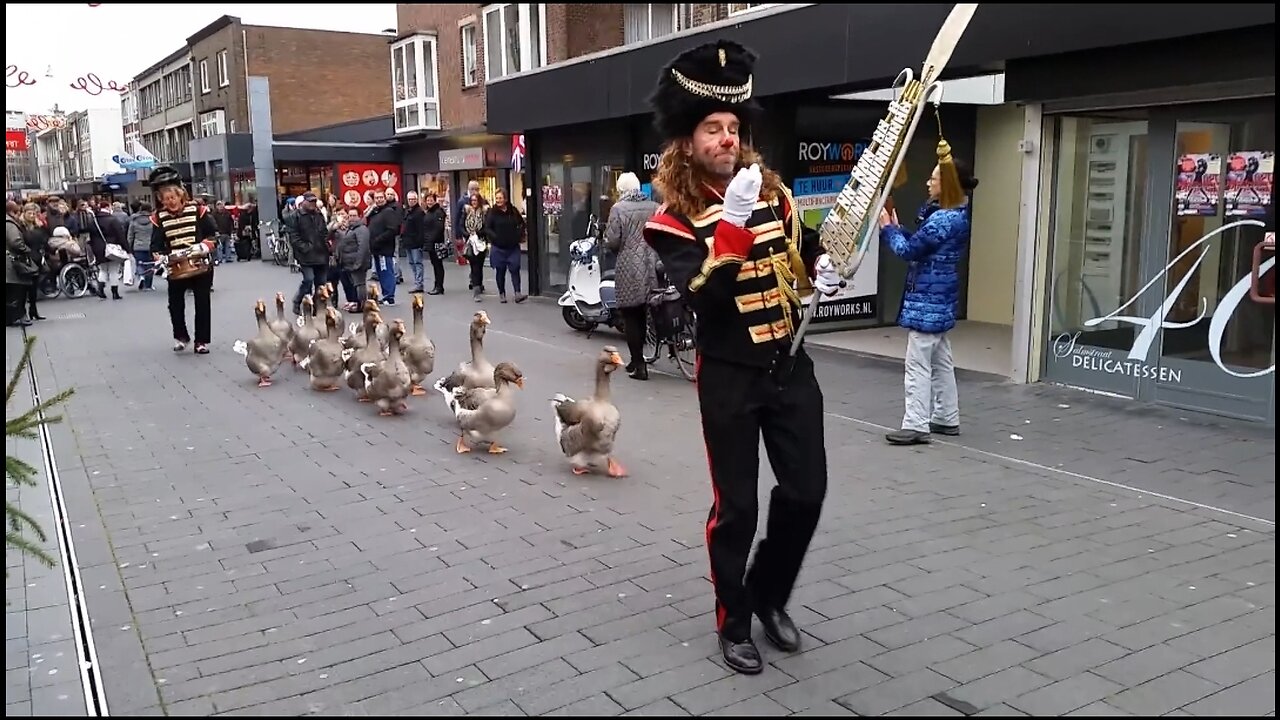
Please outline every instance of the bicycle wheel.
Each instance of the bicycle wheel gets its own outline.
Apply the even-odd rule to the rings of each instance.
[[[671,340],[672,351],[673,357],[683,376],[692,383],[696,381],[697,354],[696,349],[696,317],[692,310],[686,307],[683,311],[683,318],[682,327]]]
[[[654,308],[650,305],[646,314],[646,330],[642,353],[642,359],[647,365],[651,365],[655,363],[659,356],[660,349],[663,344],[659,339],[652,315]]]

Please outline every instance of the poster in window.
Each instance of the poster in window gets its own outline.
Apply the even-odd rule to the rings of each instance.
[[[376,192],[391,192],[398,198],[402,197],[401,186],[401,170],[398,165],[385,163],[342,163],[337,166],[338,194],[339,200],[349,207],[356,207],[363,213],[373,201]]]
[[[1229,216],[1264,217],[1271,202],[1274,165],[1274,151],[1241,151],[1230,154],[1227,161],[1228,169],[1226,178],[1225,203],[1225,215]]]
[[[1219,188],[1221,177],[1221,156],[1216,154],[1199,153],[1182,155],[1178,161],[1176,186],[1177,216],[1216,216],[1220,197]]]

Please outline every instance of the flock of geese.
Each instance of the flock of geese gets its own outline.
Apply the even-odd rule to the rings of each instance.
[[[398,415],[408,410],[408,397],[428,394],[423,384],[435,371],[436,347],[425,331],[423,295],[413,294],[411,334],[399,318],[387,324],[380,311],[376,286],[371,286],[361,322],[354,322],[340,335],[341,315],[329,304],[334,289],[326,284],[302,300],[302,314],[291,323],[286,316],[284,292],[275,293],[276,317],[268,320],[266,301],[259,299],[254,306],[258,333],[250,340],[236,342],[234,351],[244,356],[248,369],[259,379],[258,388],[271,387],[273,375],[286,361],[309,374],[311,390],[326,392],[338,391],[344,383],[360,401],[375,404],[381,416]],[[507,453],[497,438],[516,419],[516,390],[524,388],[525,376],[513,362],[492,363],[486,356],[483,341],[491,320],[485,311],[477,311],[469,326],[471,358],[432,384],[453,415],[460,434],[455,447],[457,453],[470,453],[473,445],[487,445],[490,454]],[[615,347],[605,346],[595,361],[596,377],[593,395],[580,401],[559,392],[551,398],[557,443],[576,475],[600,471],[612,477],[625,477],[626,471],[612,455],[622,416],[611,400],[610,375],[624,363]]]

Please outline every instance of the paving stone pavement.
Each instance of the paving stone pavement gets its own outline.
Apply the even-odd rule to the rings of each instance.
[[[73,631],[69,596],[62,566],[48,567],[33,557],[6,550],[6,716],[48,715],[81,716],[86,715],[86,704]],[[15,437],[6,439],[6,456],[19,459],[38,469],[37,486],[6,486],[6,499],[31,516],[47,534],[49,542],[43,545],[51,556],[58,559],[58,546],[54,532],[56,525],[53,504],[45,478],[40,442],[36,440]],[[25,413],[33,406],[30,383],[24,376],[16,386],[10,406],[15,416]],[[6,349],[7,369],[15,367],[24,348],[17,333],[7,337]]]
[[[122,714],[1170,714],[1274,714],[1275,535],[1274,498],[1274,433],[1198,417],[1121,407],[1093,396],[1049,387],[1019,388],[963,376],[964,436],[919,449],[886,447],[876,425],[895,426],[901,412],[900,371],[887,364],[814,349],[827,400],[826,436],[832,471],[827,505],[791,605],[806,647],[788,656],[759,641],[768,666],[760,676],[742,677],[726,669],[716,650],[703,534],[710,497],[692,384],[670,377],[614,384],[624,419],[618,456],[632,473],[626,480],[573,476],[554,446],[549,396],[590,391],[592,358],[613,334],[575,335],[550,303],[482,304],[494,321],[485,344],[493,358],[515,360],[528,378],[505,456],[456,455],[450,416],[437,396],[413,399],[406,416],[382,419],[347,393],[312,393],[292,370],[261,391],[230,345],[253,334],[252,301],[294,288],[300,276],[257,263],[218,269],[213,355],[171,354],[163,293],[48,303],[37,368],[42,389],[75,385],[78,393],[54,439],[112,714]],[[477,306],[457,290],[428,301],[428,325],[444,372],[466,357],[466,325]],[[764,462],[760,495],[765,501],[773,478]],[[404,299],[385,315],[408,318]]]

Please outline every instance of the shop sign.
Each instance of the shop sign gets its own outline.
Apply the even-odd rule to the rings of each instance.
[[[485,167],[484,149],[480,147],[467,148],[439,151],[439,164],[442,171],[481,169]]]
[[[820,175],[851,171],[858,158],[871,142],[868,138],[853,142],[846,141],[828,142],[801,141],[798,145],[798,157],[803,173],[807,175]]]
[[[1052,352],[1056,359],[1069,361],[1073,368],[1146,379],[1155,379],[1165,383],[1181,383],[1181,371],[1175,368],[1149,364],[1150,350],[1160,330],[1189,328],[1203,320],[1206,307],[1202,301],[1199,315],[1190,322],[1170,322],[1166,318],[1176,301],[1211,249],[1214,238],[1229,229],[1246,226],[1266,227],[1262,221],[1248,219],[1229,223],[1205,235],[1180,253],[1160,272],[1115,311],[1083,322],[1085,327],[1093,327],[1106,322],[1120,322],[1140,328],[1126,356],[1122,358],[1118,356],[1121,351],[1078,345],[1082,332],[1064,333],[1054,340]],[[1210,320],[1208,346],[1212,359],[1223,372],[1238,378],[1255,378],[1274,373],[1275,366],[1247,373],[1237,372],[1227,367],[1222,359],[1223,338],[1229,321],[1250,290],[1253,275],[1249,272],[1224,295]],[[1203,247],[1198,257],[1164,299],[1157,310],[1150,318],[1120,315],[1150,288],[1158,283],[1165,283],[1169,272],[1197,247]],[[1260,275],[1272,271],[1276,261],[1274,255],[1260,265]]]
[[[644,153],[642,160],[642,170],[646,172],[653,172],[657,170],[660,162],[661,153],[657,152],[650,153]]]
[[[26,130],[12,130],[6,129],[6,151],[20,152],[24,152],[28,150],[28,138]]]
[[[861,320],[875,318],[877,313],[878,243],[872,243],[858,273],[851,282],[831,296],[822,298],[813,319],[815,323]],[[848,180],[848,176],[843,174],[796,178],[791,190],[804,226],[815,229],[819,228]]]

